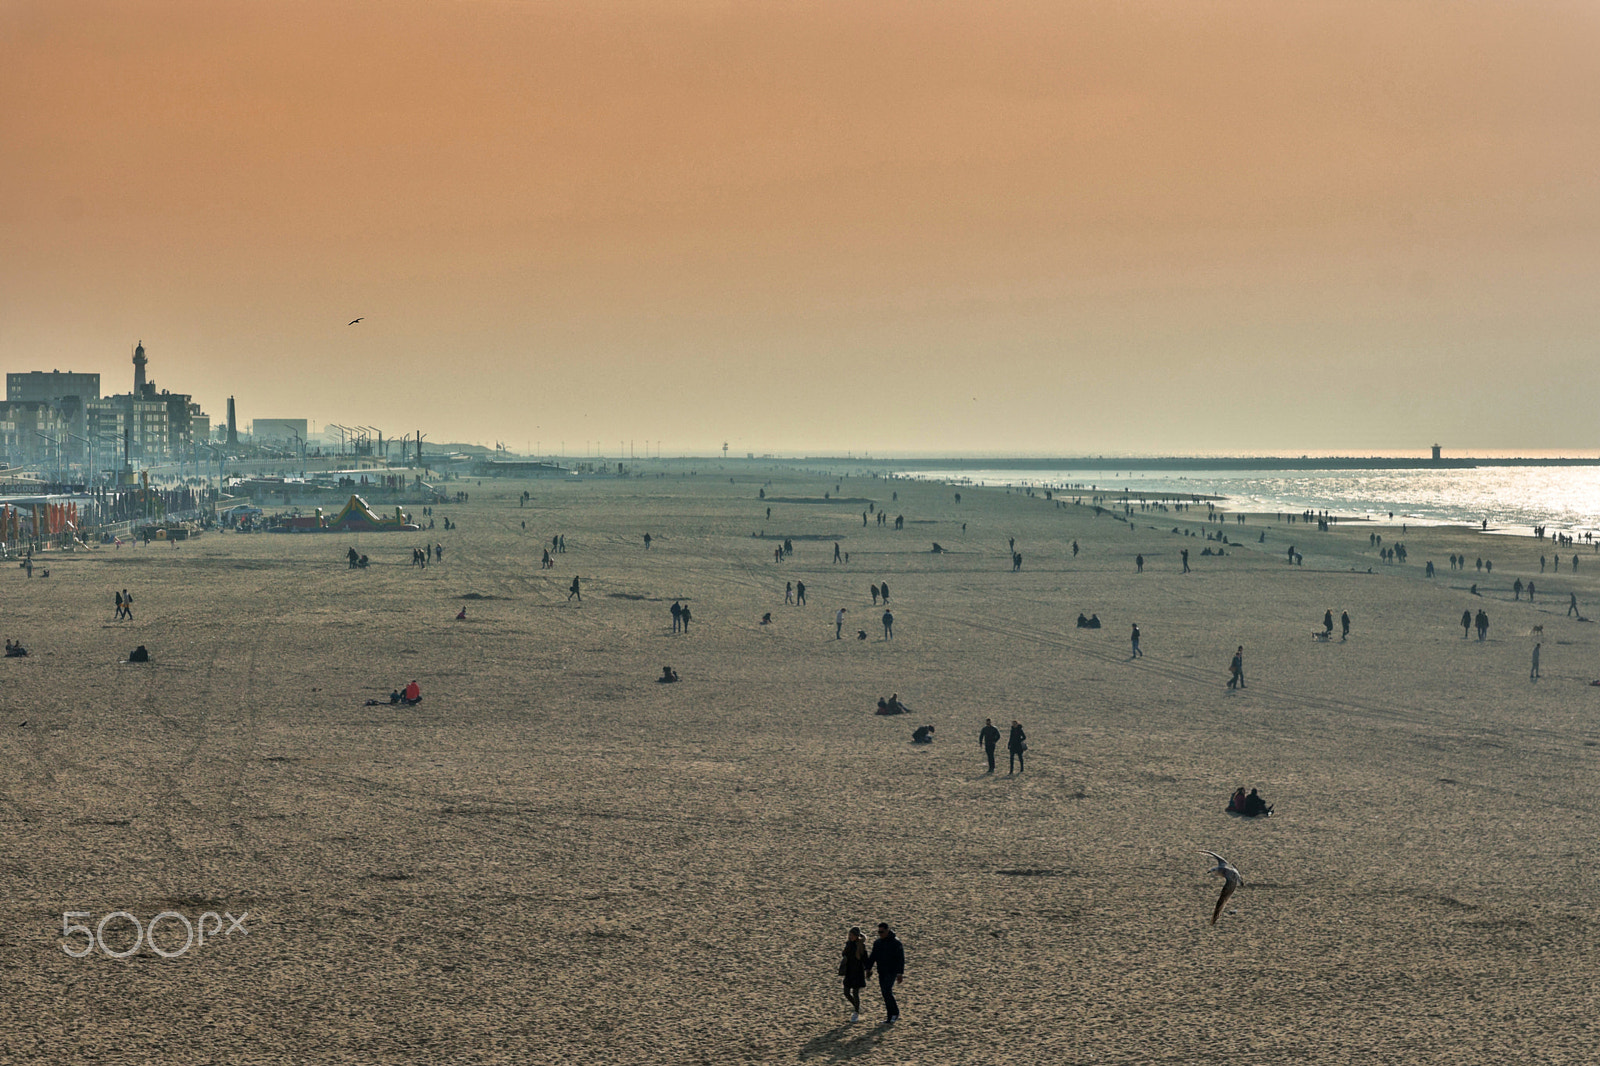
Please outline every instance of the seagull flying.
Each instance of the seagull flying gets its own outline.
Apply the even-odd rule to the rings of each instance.
[[[355,319],[347,324],[352,326],[358,323],[363,320],[364,316]]]
[[[1225,881],[1210,923],[1215,925],[1228,899],[1243,881],[1239,871],[1221,856],[1209,851],[1201,851],[1216,860],[1216,865],[1209,872],[1223,877]]]

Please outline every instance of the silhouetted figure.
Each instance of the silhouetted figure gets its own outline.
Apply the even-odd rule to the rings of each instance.
[[[991,774],[995,772],[995,755],[996,747],[1001,737],[999,730],[993,725],[992,720],[986,718],[984,727],[980,730],[979,737],[980,745],[985,753],[988,766],[986,773]]]
[[[1010,728],[1008,740],[1009,766],[1008,774],[1021,770],[1025,770],[1024,755],[1028,748],[1026,741],[1026,735],[1019,721],[1014,720]]]
[[[1272,812],[1272,806],[1268,805],[1258,794],[1257,790],[1252,788],[1243,803],[1243,816],[1251,818],[1269,816]]]

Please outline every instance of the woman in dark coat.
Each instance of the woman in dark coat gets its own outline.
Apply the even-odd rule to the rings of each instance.
[[[850,1021],[859,1021],[860,1003],[860,989],[866,985],[866,966],[869,955],[860,928],[852,927],[849,932],[837,973],[842,977],[844,997],[852,1004],[853,1012]]]
[[[1009,772],[1013,773],[1020,769],[1025,769],[1024,760],[1024,754],[1027,749],[1026,736],[1023,728],[1018,721],[1014,720],[1010,728],[1008,742],[1009,764],[1011,768]]]

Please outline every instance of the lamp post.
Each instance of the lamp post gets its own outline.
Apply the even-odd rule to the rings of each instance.
[[[93,472],[94,464],[94,445],[90,438],[74,434],[69,431],[66,435],[70,438],[81,441],[86,445],[87,463],[87,483],[92,485],[94,480]]]
[[[57,485],[61,482],[60,457],[60,443],[58,439],[35,429],[35,434],[47,441],[54,447],[54,464]]]

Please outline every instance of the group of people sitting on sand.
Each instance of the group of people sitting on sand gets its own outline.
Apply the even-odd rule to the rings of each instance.
[[[1274,807],[1266,803],[1258,794],[1257,789],[1251,788],[1247,795],[1245,789],[1241,787],[1230,797],[1226,812],[1250,818],[1271,816]]]
[[[412,706],[421,702],[422,698],[417,680],[413,680],[402,689],[392,690],[387,701],[389,705]],[[382,705],[382,701],[370,698],[365,705],[369,706]]]
[[[1090,629],[1100,629],[1102,626],[1097,614],[1087,618],[1080,612],[1076,622],[1077,628]]]
[[[5,642],[5,657],[26,657],[28,653],[24,646],[18,641],[7,639]]]
[[[897,694],[893,694],[887,701],[880,697],[875,711],[875,715],[895,715],[909,713],[909,709],[898,700]]]

